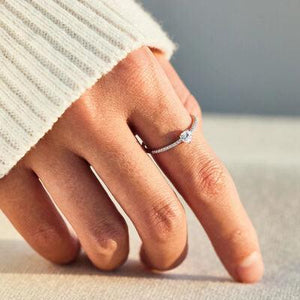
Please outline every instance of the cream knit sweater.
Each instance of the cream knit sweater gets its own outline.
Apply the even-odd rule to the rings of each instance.
[[[101,77],[109,71],[130,52],[144,45],[161,49],[169,59],[174,49],[174,45],[168,38],[157,23],[133,0],[0,0],[0,178],[4,176],[25,154],[48,131],[67,108]]]

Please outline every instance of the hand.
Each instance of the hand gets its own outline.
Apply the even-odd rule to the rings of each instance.
[[[168,61],[159,53],[154,54],[145,47],[133,52],[71,105],[53,127],[0,182],[0,207],[15,227],[34,249],[45,258],[56,263],[67,263],[75,259],[79,250],[79,242],[93,263],[102,270],[115,269],[127,259],[129,249],[127,225],[89,166],[94,168],[134,224],[142,240],[140,255],[142,260],[150,269],[165,270],[175,267],[183,260],[187,252],[187,227],[184,209],[171,188],[135,138],[135,134],[139,135],[149,147],[157,148],[173,142],[181,132],[191,125],[190,113],[197,114],[200,119],[200,125],[194,133],[192,143],[180,145],[166,152],[154,155],[155,160],[187,202],[205,229],[216,251],[227,270],[237,281],[254,282],[261,278],[263,271],[262,261],[255,231],[242,205],[230,175],[205,140],[201,127],[201,111],[196,101],[186,88]],[[72,226],[76,235],[71,232],[38,179],[43,183],[53,200]]]

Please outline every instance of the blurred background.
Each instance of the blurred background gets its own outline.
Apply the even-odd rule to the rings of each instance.
[[[142,4],[156,17],[179,47],[173,58],[173,64],[191,91],[201,103],[204,112],[300,116],[300,0],[253,0],[249,1],[237,0],[148,0],[142,0]]]

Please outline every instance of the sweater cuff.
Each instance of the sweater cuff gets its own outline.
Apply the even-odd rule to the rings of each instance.
[[[144,45],[159,49],[164,52],[167,58],[171,57],[175,47],[166,34],[147,12],[143,10],[141,6],[132,0],[16,0],[12,1],[4,0],[0,2],[0,61],[1,65],[0,76],[0,178],[4,176],[38,141],[53,125],[66,109],[100,78],[107,73],[121,60],[134,50]]]

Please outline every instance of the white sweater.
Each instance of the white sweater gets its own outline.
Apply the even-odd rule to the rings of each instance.
[[[109,71],[130,52],[144,45],[162,50],[168,58],[172,55],[175,47],[157,23],[133,0],[0,0],[0,178],[4,176],[38,141],[53,125],[66,109],[100,78]]]

